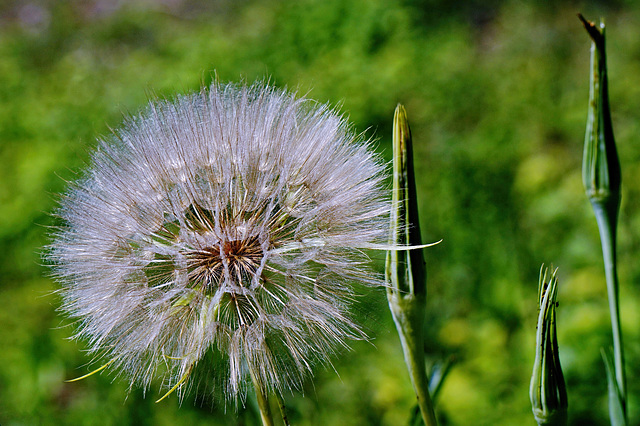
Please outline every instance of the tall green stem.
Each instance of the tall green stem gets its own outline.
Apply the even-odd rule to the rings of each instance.
[[[418,324],[424,320],[424,310],[415,305],[422,304],[412,295],[388,294],[389,303],[403,349],[405,362],[412,381],[418,404],[424,421],[427,426],[433,426],[437,425],[433,404],[428,387],[428,379],[425,366],[423,328]]]
[[[273,419],[269,403],[268,396],[253,371],[250,368],[250,373],[251,377],[254,387],[261,416],[262,424],[264,426],[274,426]]]
[[[597,25],[578,14],[592,41],[591,54],[590,90],[583,160],[583,181],[586,193],[592,205],[597,221],[601,238],[613,337],[613,367],[615,374],[610,371],[611,364],[609,356],[605,356],[608,380],[616,377],[614,382],[609,381],[610,413],[612,424],[617,425],[626,424],[626,381],[619,307],[619,290],[616,266],[616,231],[621,195],[621,169],[614,138],[609,101],[605,43],[605,27],[603,22]]]
[[[611,320],[613,339],[613,349],[615,373],[622,404],[623,412],[626,413],[626,379],[623,347],[622,332],[620,323],[619,300],[619,288],[617,272],[616,251],[616,218],[611,218],[609,212],[601,203],[592,203],[596,217],[599,229],[603,254],[609,306]]]

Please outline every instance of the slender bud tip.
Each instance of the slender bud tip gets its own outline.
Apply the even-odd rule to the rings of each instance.
[[[539,311],[536,336],[536,352],[533,371],[530,386],[530,396],[534,417],[539,425],[566,425],[568,403],[565,383],[560,363],[556,329],[557,286],[558,282],[555,268],[549,275],[549,269],[542,264],[539,281]]]
[[[582,14],[578,13],[577,15],[579,19],[594,42],[598,43],[603,41],[605,24],[602,19],[599,25],[597,25],[593,22],[587,20]]]

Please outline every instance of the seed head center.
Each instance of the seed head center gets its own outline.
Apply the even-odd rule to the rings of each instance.
[[[215,292],[227,275],[224,270],[228,268],[228,271],[232,286],[249,287],[260,265],[263,255],[263,250],[257,237],[241,240],[223,241],[216,245],[206,247],[187,253],[190,262],[189,273],[189,282],[194,287],[202,285],[206,293]]]

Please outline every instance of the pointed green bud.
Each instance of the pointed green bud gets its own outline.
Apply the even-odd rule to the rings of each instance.
[[[412,140],[405,109],[402,105],[398,105],[395,112],[393,126],[393,181],[392,210],[390,216],[390,224],[389,247],[408,247],[403,250],[391,250],[387,252],[386,269],[387,295],[390,309],[401,341],[406,363],[425,425],[432,426],[437,424],[429,389],[429,383],[425,368],[424,349],[424,329],[426,302],[426,270],[422,250],[414,247],[421,246],[421,242],[412,154]]]
[[[578,15],[592,40],[591,51],[591,66],[589,102],[583,160],[583,181],[587,195],[592,203],[600,203],[617,216],[620,199],[621,176],[620,165],[614,139],[609,101],[605,47],[605,26],[602,22],[598,25],[586,20],[582,15]]]
[[[421,236],[419,223],[414,170],[413,165],[412,139],[405,108],[399,104],[395,110],[393,126],[393,184],[391,222],[389,241],[390,245],[399,246],[421,246]],[[426,270],[422,250],[397,250],[388,252],[386,266],[387,281],[394,290],[407,294],[412,294],[424,300],[426,296]]]
[[[530,387],[530,396],[533,413],[538,425],[567,425],[567,409],[568,405],[566,388],[560,364],[556,330],[557,283],[556,268],[549,277],[547,268],[542,265],[539,281],[539,312],[537,324],[536,345],[536,353]]]

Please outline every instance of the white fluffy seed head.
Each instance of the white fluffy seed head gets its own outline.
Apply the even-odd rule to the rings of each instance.
[[[350,340],[364,336],[348,315],[353,281],[379,284],[361,248],[386,243],[389,203],[382,185],[384,167],[371,150],[370,142],[353,133],[343,118],[328,108],[259,83],[248,86],[213,84],[207,91],[153,104],[100,144],[85,175],[67,193],[58,212],[65,223],[55,237],[49,256],[62,287],[63,309],[80,323],[76,337],[88,340],[90,352],[131,381],[146,388],[155,376],[169,389],[176,387],[181,395],[191,384],[231,399],[244,396],[249,375],[268,392],[298,388],[316,363],[325,363]]]

